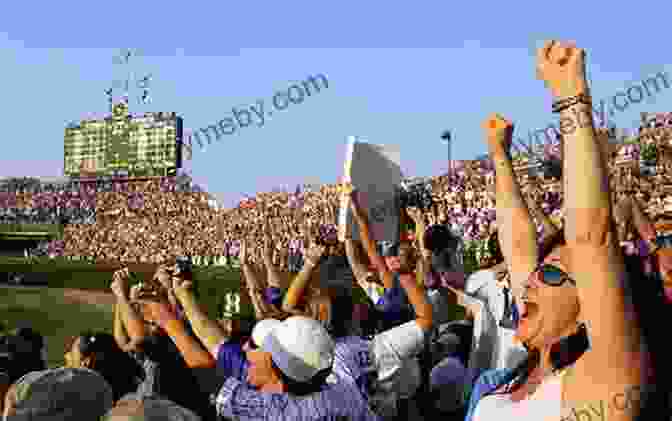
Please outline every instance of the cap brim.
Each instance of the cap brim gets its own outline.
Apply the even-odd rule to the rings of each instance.
[[[280,320],[274,319],[265,319],[256,323],[252,331],[252,339],[257,346],[261,347],[265,340],[268,335],[278,326],[282,323]]]

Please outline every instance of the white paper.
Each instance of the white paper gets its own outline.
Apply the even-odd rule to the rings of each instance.
[[[343,181],[352,183],[354,189],[358,190],[358,198],[360,204],[368,216],[372,238],[376,241],[399,241],[399,209],[397,193],[397,189],[403,178],[400,166],[400,152],[398,147],[390,145],[378,145],[364,142],[360,139],[350,136],[348,142],[344,170]],[[349,203],[342,201],[339,216],[339,239],[344,240],[346,232],[350,232],[353,239],[358,240],[359,236],[358,228],[353,220]]]

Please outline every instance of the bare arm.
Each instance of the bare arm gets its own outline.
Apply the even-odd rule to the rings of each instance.
[[[478,299],[472,296],[468,296],[464,291],[460,290],[448,285],[446,288],[455,296],[457,304],[466,309],[467,317],[473,319],[478,312],[482,309],[482,302]]]
[[[288,312],[292,312],[296,311],[299,304],[311,279],[314,268],[317,266],[320,259],[325,250],[324,246],[313,245],[307,253],[304,265],[301,271],[294,279],[291,283],[289,288],[284,298],[282,306],[282,310]]]
[[[419,285],[414,273],[409,274],[400,274],[400,284],[404,289],[416,315],[416,323],[425,331],[430,331],[433,326],[433,318],[432,305],[428,300],[424,289],[424,285]]]
[[[556,226],[544,212],[540,201],[536,200],[531,196],[528,196],[526,199],[528,208],[531,214],[542,226],[542,235],[544,240],[551,238],[556,235],[559,230]]]
[[[362,261],[357,249],[358,248],[355,242],[352,238],[347,238],[345,241],[346,254],[347,258],[356,280],[361,287],[366,290],[369,286],[368,277],[369,272],[367,267]]]
[[[205,352],[202,347],[193,340],[189,341],[183,338],[185,348],[191,349],[192,359],[199,361],[199,364],[209,364],[208,360],[215,356],[217,346],[229,340],[228,335],[216,321],[210,320],[199,304],[191,291],[179,291],[178,299],[182,306],[196,336],[209,352]],[[206,359],[205,355],[210,357]]]
[[[187,333],[186,328],[183,321],[178,319],[166,304],[154,303],[143,303],[146,308],[149,306],[153,307],[150,311],[154,313],[154,317],[163,330],[170,336],[183,357],[188,367],[193,368],[211,368],[215,366],[215,361],[212,355],[202,347],[202,346],[194,337]],[[192,309],[186,310],[192,303],[187,300],[181,301],[183,306],[194,331],[200,339],[199,332],[202,332],[202,327],[198,318],[194,316]],[[191,317],[189,314],[191,310]]]
[[[426,225],[423,213],[419,209],[413,208],[407,209],[407,213],[415,223],[415,240],[417,245],[417,249],[419,253],[417,270],[418,276],[418,282],[424,285],[424,278],[430,269],[430,252],[425,248],[424,236],[426,229]]]
[[[263,260],[267,275],[267,281],[270,286],[278,288],[282,288],[282,281],[278,270],[273,263],[273,251],[271,237],[267,234],[265,234],[264,243],[264,249]],[[271,230],[268,227],[267,230]]]
[[[119,314],[119,320],[122,322],[126,332],[129,337],[131,342],[136,343],[140,343],[145,339],[146,335],[145,325],[141,316],[133,307],[129,298],[128,285],[129,272],[127,268],[115,272],[113,276],[113,280],[111,288],[117,300],[116,308]]]
[[[392,272],[388,269],[384,260],[377,251],[376,245],[371,237],[368,219],[365,212],[359,205],[356,199],[351,196],[350,201],[354,219],[358,225],[360,237],[364,248],[371,262],[377,269],[382,279],[385,289],[393,288],[394,284],[394,280]]]
[[[130,339],[127,334],[124,325],[122,318],[121,312],[118,304],[114,304],[114,312],[113,333],[115,340],[117,344],[121,349],[125,349],[129,343]]]
[[[142,318],[131,304],[129,300],[124,298],[120,299],[118,297],[117,303],[117,307],[119,310],[121,320],[125,321],[125,328],[127,333],[130,338],[131,342],[138,343],[142,342],[146,336],[145,326]]]
[[[565,233],[570,275],[575,279],[582,320],[586,324],[590,347],[578,362],[576,382],[581,385],[583,396],[573,396],[573,404],[590,400],[604,399],[642,381],[642,356],[638,354],[641,349],[641,333],[627,289],[624,263],[612,221],[611,202],[607,169],[602,158],[601,147],[595,136],[592,107],[585,75],[584,51],[571,45],[548,42],[538,53],[538,74],[544,79],[556,98],[570,98],[584,93],[586,104],[581,103],[571,106],[560,113],[560,119],[575,124],[564,139],[564,166],[563,170],[566,217]],[[625,411],[617,415],[617,419],[632,419]],[[594,378],[603,378],[603,382],[595,382]]]
[[[513,169],[509,153],[513,130],[513,125],[498,115],[492,115],[485,125],[487,141],[489,146],[491,159],[494,161],[496,169],[496,222],[499,229],[498,237],[503,255],[511,274],[512,289],[518,293],[522,289],[522,285],[536,266],[538,257],[537,253],[536,230],[528,209],[520,191]]]

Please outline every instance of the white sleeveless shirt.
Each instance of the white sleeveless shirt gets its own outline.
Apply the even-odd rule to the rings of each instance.
[[[533,394],[518,402],[511,401],[511,394],[494,394],[483,397],[475,407],[472,421],[493,421],[504,420],[527,421],[561,421],[563,414],[562,389],[562,374],[544,379],[537,389]]]

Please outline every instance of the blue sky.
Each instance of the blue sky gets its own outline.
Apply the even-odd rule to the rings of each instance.
[[[406,175],[433,175],[446,170],[447,152],[439,137],[444,129],[453,130],[453,158],[470,159],[486,151],[480,124],[490,112],[500,112],[515,122],[519,137],[552,121],[550,96],[534,72],[535,52],[545,39],[572,39],[587,50],[594,99],[606,98],[649,75],[666,69],[672,75],[667,37],[671,7],[669,2],[648,2],[642,5],[608,2],[564,1],[559,3],[421,2],[406,3],[340,2],[336,5],[311,2],[228,2],[214,7],[214,2],[118,2],[115,10],[92,2],[72,1],[48,2],[24,1],[5,4],[0,29],[0,90],[5,98],[0,105],[5,127],[0,156],[0,176],[62,176],[63,133],[66,121],[79,119],[88,112],[103,113],[108,109],[104,90],[123,75],[111,59],[122,48],[138,48],[142,53],[133,67],[138,73],[153,73],[151,105],[141,106],[131,100],[131,111],[174,111],[183,116],[187,128],[198,129],[230,115],[232,107],[246,107],[262,98],[268,103],[275,92],[313,75],[324,74],[329,79],[329,88],[268,118],[263,127],[246,127],[194,153],[191,167],[195,180],[229,207],[243,196],[286,184],[334,182],[341,174],[346,137],[355,134],[375,143],[399,145]],[[641,111],[672,111],[672,88],[611,117],[618,127],[634,127]]]

